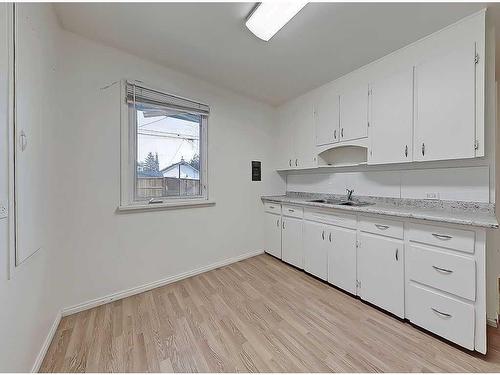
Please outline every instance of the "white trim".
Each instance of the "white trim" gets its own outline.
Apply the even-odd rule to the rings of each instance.
[[[495,328],[498,328],[498,320],[494,318],[487,317],[487,325]]]
[[[138,204],[122,205],[118,206],[117,211],[122,212],[138,211],[159,210],[165,210],[185,208],[206,207],[215,205],[215,201],[203,199],[194,199],[190,201],[186,200],[175,202],[169,201],[169,202],[153,204]]]
[[[184,279],[212,270],[224,266],[249,258],[265,253],[261,250],[247,253],[210,264],[199,268],[162,279],[118,292],[112,293],[106,296],[87,301],[73,306],[67,307],[62,309],[62,317],[66,316],[86,310],[114,301],[147,291]]]
[[[56,332],[62,317],[62,312],[58,311],[51,327],[38,354],[34,364],[31,370],[32,373],[38,373],[51,343]]]
[[[13,54],[14,42],[14,4],[8,4],[7,8],[8,42],[7,46],[8,52],[8,210],[9,214],[8,219],[8,248],[9,252],[8,265],[8,280],[12,279],[16,271],[16,246],[15,239],[16,233],[15,210],[14,177],[14,168],[15,170],[14,159],[15,147],[14,140],[15,136],[13,98],[14,100],[14,58]]]

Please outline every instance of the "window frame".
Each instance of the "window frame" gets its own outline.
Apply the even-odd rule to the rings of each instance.
[[[201,194],[194,196],[181,196],[161,197],[161,203],[148,203],[147,199],[143,201],[136,200],[136,186],[137,182],[136,178],[137,172],[136,164],[137,152],[137,133],[136,114],[134,109],[130,107],[126,99],[127,91],[127,83],[137,83],[137,85],[144,88],[153,90],[182,99],[193,100],[181,97],[169,93],[163,90],[152,87],[136,80],[122,80],[120,86],[120,115],[121,133],[120,137],[121,151],[120,163],[121,163],[120,187],[121,193],[118,211],[151,210],[163,209],[182,208],[197,206],[208,206],[216,203],[209,200],[208,187],[208,115],[201,115],[199,148],[200,146],[200,186]],[[130,121],[133,115],[134,120]]]

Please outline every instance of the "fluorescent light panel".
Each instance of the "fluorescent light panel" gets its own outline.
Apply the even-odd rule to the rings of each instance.
[[[267,2],[264,2],[259,5],[246,21],[246,25],[249,30],[259,38],[265,41],[268,41],[287,23],[307,4],[307,1],[271,1]]]

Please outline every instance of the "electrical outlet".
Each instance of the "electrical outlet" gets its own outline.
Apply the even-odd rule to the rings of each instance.
[[[0,203],[0,219],[6,218],[8,215],[8,211],[6,207],[3,203]]]
[[[439,193],[435,192],[427,192],[426,195],[426,199],[432,199],[436,200],[439,199]]]

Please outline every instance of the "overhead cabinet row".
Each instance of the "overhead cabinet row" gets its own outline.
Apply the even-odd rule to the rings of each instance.
[[[476,68],[479,63],[479,56],[476,52],[475,43],[467,43],[452,48],[419,64],[399,69],[365,85],[340,94],[333,89],[319,98],[314,111],[316,135],[316,146],[321,146],[368,137],[368,164],[399,163],[403,162],[471,158],[479,155],[476,151],[479,141],[475,135],[476,122],[475,115]]]
[[[331,162],[322,163],[322,153],[345,146],[359,146],[367,154],[364,161],[370,164],[383,164],[471,158],[484,156],[485,90],[485,73],[487,57],[485,46],[485,13],[480,13],[412,45],[330,83],[284,106],[280,134],[283,161],[279,163],[279,168],[286,169],[317,167]]]

